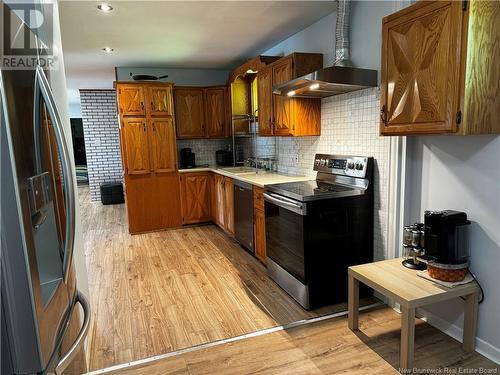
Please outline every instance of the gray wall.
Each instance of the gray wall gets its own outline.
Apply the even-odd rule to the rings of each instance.
[[[149,74],[158,76],[167,74],[170,76],[164,80],[178,85],[201,86],[218,85],[222,85],[226,84],[228,78],[229,72],[228,70],[210,69],[191,69],[169,68],[151,68],[129,67],[118,67],[117,70],[118,80],[123,81],[132,80],[130,73],[135,74]]]
[[[485,300],[479,309],[477,340],[478,350],[500,363],[500,326],[497,321],[500,314],[500,294],[498,290],[500,259],[500,136],[428,136],[424,137],[408,137],[406,196],[407,205],[405,215],[408,223],[422,220],[424,210],[452,209],[466,212],[472,223],[470,227],[471,261],[471,270],[475,273],[485,292]],[[448,303],[441,303],[430,306],[424,313],[431,323],[453,335],[460,337],[462,331],[463,313],[463,302],[457,299]]]
[[[351,17],[351,59],[354,65],[358,67],[380,69],[381,29],[381,21],[382,17],[391,13],[399,8],[398,3],[391,1],[353,1]],[[262,53],[268,55],[285,55],[295,52],[318,52],[324,54],[324,66],[329,66],[333,64],[334,59],[336,12],[334,12],[301,31]]]

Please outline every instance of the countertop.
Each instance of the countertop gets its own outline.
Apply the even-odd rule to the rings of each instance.
[[[202,167],[186,169],[179,169],[178,172],[181,173],[206,172],[213,172],[235,179],[246,182],[259,187],[264,187],[267,185],[282,183],[295,182],[311,180],[311,177],[289,175],[273,172],[260,171],[257,173],[254,172],[238,173],[229,172],[222,169],[227,167],[210,166],[206,167]]]

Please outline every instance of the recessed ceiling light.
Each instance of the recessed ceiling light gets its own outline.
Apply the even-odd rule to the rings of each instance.
[[[311,84],[309,87],[310,90],[316,90],[321,86],[317,83],[313,83],[315,84]]]
[[[107,53],[111,53],[115,50],[113,48],[109,47],[103,47],[105,48],[101,49]]]
[[[113,7],[111,5],[104,3],[103,4],[99,4],[97,7],[100,11],[105,12],[109,12],[113,10]]]

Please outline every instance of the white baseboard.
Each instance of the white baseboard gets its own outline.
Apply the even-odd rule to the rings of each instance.
[[[460,342],[462,342],[463,334],[463,328],[450,323],[434,314],[430,313],[429,311],[421,309],[417,309],[416,315],[421,319],[425,321],[432,326],[436,328]],[[487,358],[500,365],[500,349],[493,346],[480,338],[476,338],[476,346],[475,350]]]

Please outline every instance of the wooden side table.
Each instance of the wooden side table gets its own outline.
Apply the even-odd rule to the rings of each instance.
[[[400,368],[405,369],[411,369],[413,365],[414,345],[415,309],[426,305],[459,297],[465,297],[464,313],[463,348],[467,351],[474,351],[475,342],[479,294],[479,287],[475,281],[452,288],[447,288],[438,284],[420,277],[415,272],[401,265],[402,259],[393,259],[383,261],[348,267],[348,326],[353,331],[358,329],[359,295],[359,282],[363,283],[400,304],[402,314],[400,360]]]

